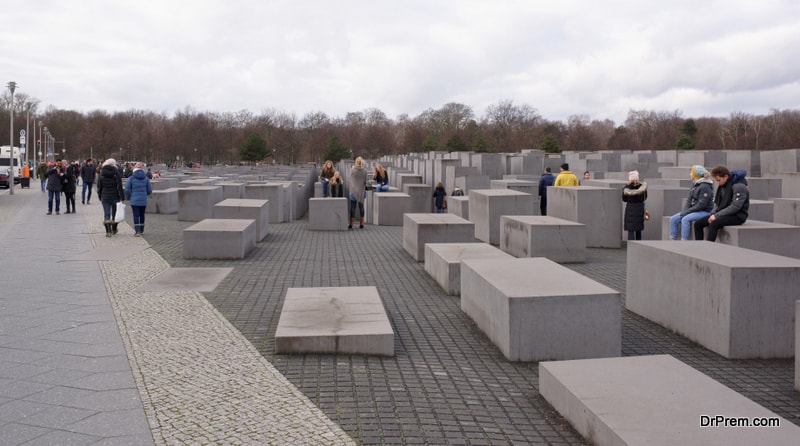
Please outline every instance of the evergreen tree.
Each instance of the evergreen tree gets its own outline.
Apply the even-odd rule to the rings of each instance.
[[[691,150],[696,147],[696,143],[693,138],[689,135],[684,133],[679,138],[676,144],[676,149],[681,150]]]
[[[453,135],[447,140],[446,147],[448,151],[468,151],[469,149],[466,143],[457,135]]]
[[[268,150],[266,141],[257,133],[252,133],[244,143],[239,148],[239,155],[242,160],[251,162],[260,161],[269,156],[271,156],[271,151]]]
[[[559,147],[558,142],[554,136],[550,135],[546,135],[541,142],[536,148],[542,150],[546,153],[561,153],[562,149]]]
[[[478,135],[473,146],[473,150],[478,153],[486,153],[491,152],[490,147],[489,149],[488,143],[483,135]]]
[[[428,135],[423,142],[422,147],[423,151],[432,152],[430,151],[435,151],[438,149],[438,145],[435,138],[433,136],[429,135]]]

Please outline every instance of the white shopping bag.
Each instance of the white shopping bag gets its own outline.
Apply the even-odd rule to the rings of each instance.
[[[116,205],[116,212],[114,221],[118,223],[124,221],[125,219],[125,204],[122,202],[117,202]]]

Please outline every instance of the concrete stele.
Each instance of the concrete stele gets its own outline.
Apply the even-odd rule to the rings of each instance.
[[[276,354],[295,353],[324,353],[361,354],[394,356],[394,333],[376,287],[372,286],[359,287],[299,288],[288,288],[275,335]]]
[[[550,362],[539,363],[539,390],[542,396],[584,436],[588,443],[600,446],[637,445],[660,446],[708,446],[753,445],[758,444],[781,445],[797,445],[800,438],[800,428],[781,417],[779,427],[751,427],[709,426],[710,417],[720,416],[753,419],[779,416],[769,410],[669,355],[656,355]]]
[[[444,290],[449,295],[460,295],[461,260],[469,259],[493,259],[497,258],[510,259],[514,257],[486,243],[475,242],[471,243],[429,243],[425,244],[424,266],[426,271]]]
[[[403,248],[417,261],[424,261],[425,245],[429,243],[453,243],[474,242],[474,223],[452,214],[405,213],[403,219]]]

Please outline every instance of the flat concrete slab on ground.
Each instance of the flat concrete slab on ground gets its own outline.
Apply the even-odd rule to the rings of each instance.
[[[275,336],[276,353],[325,353],[368,354],[390,356],[394,356],[394,333],[376,287],[372,286],[358,287],[304,288],[288,288]]]
[[[234,268],[198,268],[171,268],[154,277],[137,288],[136,291],[149,291],[158,292],[181,291],[190,291],[209,292],[214,291],[218,285]]]
[[[139,253],[147,247],[139,246],[99,246],[91,250],[74,256],[65,258],[66,261],[87,261],[110,260],[118,260],[126,258]]]

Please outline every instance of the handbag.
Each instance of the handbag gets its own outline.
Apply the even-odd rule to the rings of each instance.
[[[116,211],[114,221],[118,223],[123,222],[125,219],[125,204],[122,202],[117,202],[116,205]]]
[[[648,211],[646,209],[643,216],[645,222],[650,220],[650,215]]]
[[[447,201],[445,200],[443,200],[442,205],[442,209],[447,209]]]

